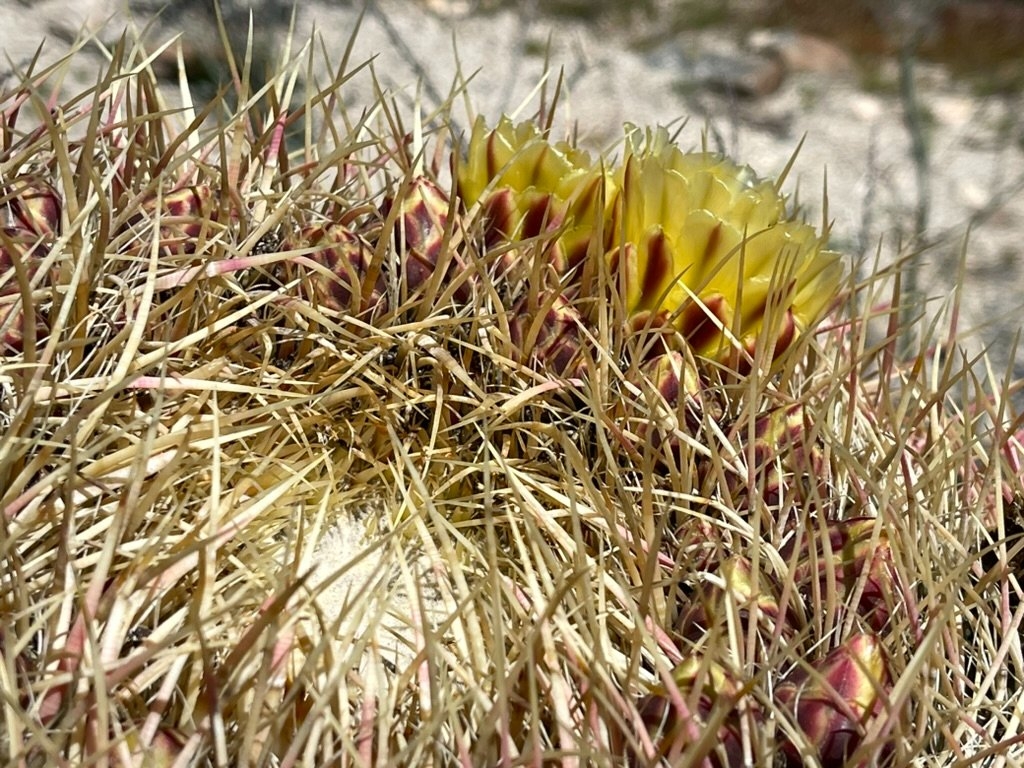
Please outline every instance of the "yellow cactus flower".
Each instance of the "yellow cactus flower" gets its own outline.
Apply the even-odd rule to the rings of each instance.
[[[503,117],[495,129],[489,131],[483,118],[478,118],[473,129],[466,158],[458,168],[458,191],[467,209],[481,202],[487,244],[516,241],[554,232],[560,233],[545,255],[560,276],[570,272],[586,255],[596,226],[604,221],[606,202],[612,197],[608,188],[610,180],[600,164],[593,163],[589,154],[564,142],[550,143],[533,121],[514,125],[508,117]]]
[[[809,224],[785,218],[785,202],[771,183],[756,180],[752,172],[712,153],[684,153],[671,143],[664,128],[643,136],[634,128],[627,137],[626,158],[616,177],[622,193],[610,261],[619,278],[627,313],[637,322],[647,322],[652,315],[664,317],[678,327],[698,355],[734,360],[737,343],[751,354],[767,316],[773,319],[769,339],[777,354],[787,347],[797,331],[812,324],[834,299],[841,274],[840,255],[823,249],[824,241]]]
[[[513,243],[547,233],[556,233],[545,256],[560,278],[575,270],[592,248],[605,255],[618,282],[628,318],[633,326],[677,327],[695,353],[743,368],[759,343],[766,345],[775,357],[786,349],[798,333],[818,320],[836,296],[842,272],[839,254],[825,249],[824,237],[804,222],[787,217],[785,200],[771,182],[759,180],[751,170],[708,152],[684,153],[671,142],[665,129],[645,133],[628,126],[623,163],[612,172],[566,142],[550,143],[532,121],[515,125],[506,117],[491,131],[481,118],[474,125],[467,156],[458,169],[458,191],[466,208],[481,204],[486,244]],[[601,242],[594,245],[595,232],[601,232]]]

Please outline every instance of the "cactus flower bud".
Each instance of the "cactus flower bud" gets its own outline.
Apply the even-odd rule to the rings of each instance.
[[[724,587],[710,582],[702,582],[688,608],[681,613],[678,623],[680,635],[697,641],[717,625],[724,629],[728,619],[727,612],[734,608],[745,633],[755,609],[759,626],[763,628],[767,636],[771,636],[782,618],[781,628],[785,634],[792,635],[796,628],[789,615],[783,616],[775,591],[775,586],[766,575],[762,574],[755,591],[750,560],[736,555],[722,562],[718,568],[718,574],[724,582]]]
[[[47,249],[38,243],[38,233],[19,228],[5,227],[0,236],[0,357],[10,354],[22,352],[24,348],[25,312],[22,293],[15,269],[15,259],[26,271],[28,280],[34,283],[39,267],[39,261]],[[48,329],[41,313],[33,306],[32,313],[35,318],[37,340],[44,337]]]
[[[181,188],[167,193],[159,197],[154,193],[142,201],[141,213],[129,219],[129,226],[137,226],[155,218],[157,206],[161,205],[160,216],[159,246],[177,255],[194,254],[197,249],[197,242],[204,230],[210,235],[210,222],[215,214],[213,190],[206,184]],[[133,246],[138,247],[138,240],[132,239]]]
[[[643,362],[639,367],[639,371],[645,381],[649,382],[659,394],[667,405],[674,408],[684,399],[696,395],[700,388],[700,382],[696,371],[686,358],[684,354],[678,351],[666,351]]]
[[[699,424],[703,407],[700,397],[701,383],[693,360],[678,350],[669,348],[670,339],[654,339],[654,349],[660,350],[627,371],[625,378],[629,385],[618,400],[617,414],[621,419],[628,435],[635,435],[637,448],[647,445],[654,449],[656,457],[665,458],[664,448],[670,449],[671,455],[678,455],[679,442],[678,429],[689,430]]]
[[[416,177],[410,184],[406,193],[397,203],[400,209],[394,232],[396,246],[403,265],[403,273],[408,291],[412,293],[424,286],[438,269],[445,269],[444,281],[439,290],[443,292],[446,284],[457,279],[460,281],[453,295],[458,303],[467,303],[472,295],[472,275],[466,275],[466,266],[455,249],[446,246],[445,237],[450,207],[448,197],[435,183],[424,177]],[[382,212],[386,215],[395,201],[387,201]]]
[[[139,764],[152,768],[172,768],[180,758],[187,741],[184,735],[177,731],[166,727],[159,727],[152,736],[150,743],[144,749],[139,742],[138,734],[135,730],[128,733],[125,740],[127,745],[141,759]]]
[[[799,448],[802,444],[805,431],[805,416],[803,404],[798,403],[788,406],[774,409],[759,416],[754,424],[754,461],[756,466],[761,466],[772,459],[778,452],[780,446],[794,447]]]
[[[744,450],[744,455],[751,461],[754,472],[754,486],[767,504],[772,505],[779,503],[781,492],[785,490],[787,474],[800,476],[810,471],[805,450],[806,425],[804,408],[800,403],[761,413],[755,420],[753,448],[752,454]],[[741,444],[745,442],[748,433],[743,427],[738,434]],[[741,481],[746,484],[748,479]]]
[[[810,667],[798,667],[776,688],[775,695],[777,701],[791,712],[806,738],[806,747],[811,749],[824,768],[839,768],[848,764],[848,760],[862,743],[868,721],[883,710],[882,698],[891,685],[890,675],[879,639],[873,634],[864,633],[852,636],[827,656]],[[790,766],[802,766],[804,750],[786,738],[781,746]]]
[[[858,603],[846,607],[854,611],[875,631],[881,631],[888,622],[896,601],[896,592],[889,539],[883,527],[876,544],[871,543],[877,519],[868,517],[828,522],[825,534],[828,538],[827,547],[821,532],[813,528],[798,543],[801,549],[794,572],[794,581],[802,595],[809,600],[825,595],[828,589],[831,577],[841,600],[851,599],[859,582],[864,580]],[[784,548],[780,555],[787,560],[791,558],[794,544]]]
[[[514,348],[518,350],[524,361],[533,361],[559,375],[570,377],[579,375],[582,371],[585,361],[583,354],[584,337],[580,329],[583,321],[578,311],[563,294],[544,293],[538,298],[537,307],[531,307],[528,298],[524,297],[513,309],[510,321],[510,339]]]
[[[657,690],[642,698],[638,707],[641,718],[657,750],[657,756],[664,758],[672,765],[681,765],[681,755],[698,741],[715,709],[723,707],[729,709],[717,730],[717,740],[712,745],[712,750],[705,756],[689,755],[695,762],[689,764],[701,765],[699,757],[705,757],[714,768],[738,768],[744,765],[741,717],[747,716],[758,722],[762,715],[753,703],[743,713],[736,707],[741,695],[741,686],[720,663],[705,660],[693,654],[673,670],[674,682],[687,707],[683,712],[678,710],[665,690]],[[627,754],[627,764],[636,766],[657,764],[634,754],[630,750]]]
[[[62,203],[59,195],[52,185],[44,181],[17,179],[7,203],[16,226],[42,237],[54,236],[59,232],[62,212]]]
[[[373,257],[373,249],[366,241],[339,223],[323,226],[312,226],[304,228],[295,242],[289,243],[287,248],[296,250],[313,246],[316,250],[308,257],[327,269],[327,274],[318,270],[313,272],[312,283],[314,296],[321,305],[333,310],[357,315],[368,314],[372,317],[386,308],[386,286],[383,274],[378,271],[373,287],[368,290],[365,284]]]

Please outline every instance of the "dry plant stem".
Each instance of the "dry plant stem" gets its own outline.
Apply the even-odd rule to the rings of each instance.
[[[931,183],[929,151],[922,105],[918,96],[915,78],[915,67],[919,45],[927,22],[930,0],[900,0],[891,6],[876,10],[876,15],[885,27],[895,26],[899,42],[898,63],[900,96],[903,107],[903,116],[910,144],[910,150],[914,168],[917,199],[914,208],[914,219],[908,245],[915,251],[924,247],[928,236],[931,200]],[[899,352],[903,358],[914,349],[918,341],[911,335],[916,325],[912,320],[920,311],[921,297],[918,283],[919,267],[913,258],[904,271],[903,293],[900,297],[901,336]]]
[[[900,91],[904,107],[904,118],[911,144],[911,155],[914,163],[917,197],[911,241],[916,249],[921,247],[928,232],[931,190],[928,147],[921,107],[914,80],[914,64],[916,57],[916,40],[907,40],[901,48],[899,57]],[[912,328],[911,314],[919,311],[917,308],[921,300],[918,284],[919,267],[912,262],[905,273],[904,295],[900,298],[904,305],[902,328],[907,329]],[[905,335],[901,351],[904,356],[914,343],[914,339]]]

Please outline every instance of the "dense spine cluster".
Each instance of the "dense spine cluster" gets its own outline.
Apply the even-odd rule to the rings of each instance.
[[[1022,495],[1020,435],[980,427],[998,415],[986,401],[959,412],[938,379],[942,349],[900,367],[889,343],[868,344],[870,316],[849,318],[838,307],[856,289],[875,308],[877,286],[853,287],[821,232],[799,219],[775,184],[722,156],[681,150],[665,131],[627,127],[621,147],[602,157],[549,138],[545,119],[475,123],[463,138],[450,126],[408,128],[383,99],[377,121],[338,117],[341,77],[288,111],[296,74],[283,71],[267,89],[267,118],[239,80],[239,111],[220,105],[179,115],[162,107],[154,82],[120,49],[93,94],[68,103],[60,120],[37,99],[45,73],[0,99],[0,687],[9,684],[0,754],[32,765],[59,753],[71,761],[353,765],[902,765],[931,754],[951,765],[968,753],[995,753],[1016,737],[1003,703],[1019,695],[1019,614],[1004,534]],[[333,538],[350,549],[335,563],[322,547]],[[25,103],[36,106],[35,125],[18,123]],[[989,673],[993,657],[1011,670]]]

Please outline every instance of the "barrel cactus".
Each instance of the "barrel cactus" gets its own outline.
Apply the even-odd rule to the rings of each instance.
[[[320,88],[300,60],[284,62],[257,102],[240,76],[216,126],[205,123],[166,109],[142,52],[119,45],[97,87],[54,108],[42,98],[60,70],[37,71],[0,97],[0,683],[5,697],[0,753],[10,764],[509,765],[953,765],[1000,756],[1020,763],[1019,557],[1009,536],[1024,504],[1024,437],[986,395],[966,403],[946,358],[950,336],[908,361],[873,333],[886,282],[843,278],[840,259],[772,183],[731,160],[629,125],[616,149],[594,154],[555,138],[548,115],[461,126],[450,104],[435,115],[398,115],[390,99],[348,115],[338,76]]]

